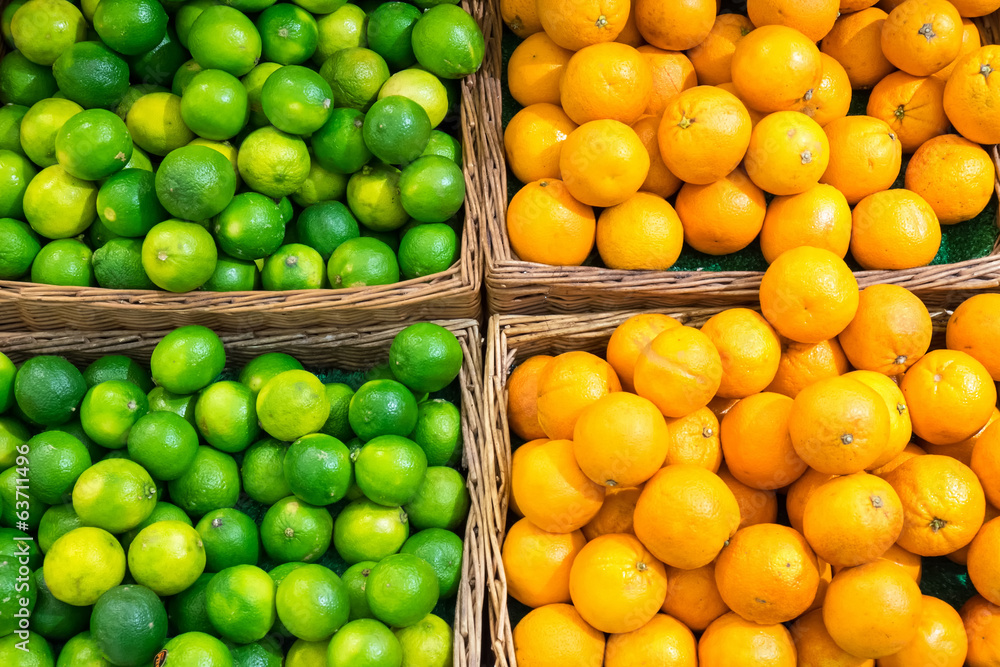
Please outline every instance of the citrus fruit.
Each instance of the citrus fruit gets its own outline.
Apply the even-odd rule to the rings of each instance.
[[[195,422],[202,437],[215,448],[227,452],[237,452],[242,451],[255,441],[259,433],[254,397],[245,385],[232,381],[215,382],[202,391],[195,406]]]
[[[310,142],[316,161],[327,169],[346,174],[353,174],[370,161],[372,154],[364,142],[363,135],[364,113],[356,109],[345,107],[340,107],[333,110],[325,124],[311,135]]]
[[[163,521],[178,521],[189,526],[193,525],[191,520],[183,510],[177,506],[166,502],[158,501],[155,506],[152,513],[142,522],[130,530],[121,535],[119,539],[123,547],[127,552],[135,537],[147,527],[155,523]]]
[[[307,61],[315,52],[318,45],[319,31],[315,18],[307,11],[297,5],[281,3],[267,8],[258,16],[255,24],[261,36],[263,60],[274,62],[283,65],[296,65]]]
[[[402,648],[399,641],[385,625],[374,619],[357,619],[343,626],[329,643],[326,663],[328,667],[353,667],[357,665],[366,665],[366,667],[390,667],[394,665],[402,664]]]
[[[436,155],[450,159],[461,165],[462,163],[462,147],[460,142],[456,140],[453,136],[439,130],[432,130],[428,143],[421,156]]]
[[[350,566],[342,575],[341,579],[347,590],[350,604],[349,620],[356,620],[362,618],[372,618],[371,612],[368,606],[365,590],[368,577],[372,568],[378,563],[374,561],[361,561]]]
[[[405,627],[418,622],[432,611],[438,600],[439,590],[437,578],[433,568],[424,560],[412,554],[401,553],[388,556],[378,563],[370,572],[366,589],[366,598],[374,617],[389,625],[396,627]]]
[[[115,106],[129,89],[129,69],[127,63],[101,42],[84,41],[74,44],[61,53],[53,65],[53,73],[60,90],[66,97],[86,108],[100,107],[107,108]]]
[[[463,438],[460,411],[454,404],[442,399],[432,399],[418,404],[417,424],[410,436],[424,451],[427,456],[428,465],[433,466],[450,465],[455,463],[461,458]]]
[[[86,245],[74,239],[61,239],[49,243],[41,249],[36,257],[31,270],[31,280],[36,283],[60,285],[91,286],[95,278],[92,266],[92,253]]]
[[[168,486],[171,499],[180,507],[193,517],[199,517],[212,510],[234,506],[239,496],[240,486],[239,472],[236,462],[230,455],[205,446],[200,446],[190,467],[178,478],[169,482]]]
[[[235,665],[253,665],[263,667],[284,667],[283,655],[277,639],[270,637],[266,637],[260,641],[241,645],[227,644]]]
[[[181,102],[181,116],[185,124],[197,135],[207,139],[219,141],[229,139],[237,135],[247,123],[250,110],[247,91],[239,79],[227,72],[215,69],[205,69],[195,74],[184,90]]]
[[[565,664],[587,664],[602,661],[605,649],[605,636],[585,622],[573,606],[568,604],[551,604],[531,611],[513,628],[513,640],[517,663],[528,666],[545,665],[557,660]]]
[[[192,24],[187,37],[187,46],[194,58],[206,69],[219,69],[238,77],[246,74],[253,69],[260,57],[262,45],[260,35],[253,23],[246,15],[237,9],[223,5],[216,5],[205,9]]]
[[[205,572],[193,584],[180,593],[170,598],[167,604],[167,609],[172,629],[179,633],[190,632],[201,628],[215,636],[219,636],[217,632],[212,626],[207,614],[205,595],[208,584],[216,574]]]
[[[287,370],[303,370],[302,364],[288,354],[276,352],[269,352],[256,357],[246,364],[240,373],[239,381],[249,387],[252,394],[256,396],[265,383],[277,375]]]
[[[290,370],[278,374],[264,384],[257,396],[256,402],[257,414],[262,428],[271,436],[284,441],[293,441],[304,435],[317,432],[324,424],[329,414],[329,404],[326,400],[325,388],[316,376],[304,370]]]
[[[80,105],[67,99],[49,98],[35,103],[23,114],[20,124],[20,146],[18,150],[23,152],[34,164],[44,168],[56,164],[55,141],[58,131],[67,120],[84,109]]]
[[[155,92],[169,92],[165,87],[154,84],[140,84],[131,86],[113,110],[122,120],[126,120],[128,112],[132,107],[136,101],[147,94]]]
[[[368,441],[378,436],[387,435],[406,436],[412,432],[417,423],[417,403],[413,395],[405,386],[394,380],[383,379],[370,381],[361,386],[352,398],[349,409],[349,420],[352,430],[364,441]]]
[[[19,407],[29,419],[44,426],[54,426],[66,423],[73,417],[79,403],[87,391],[86,381],[80,371],[64,358],[55,356],[39,355],[25,361],[15,377],[14,386],[14,394]]]
[[[378,94],[379,99],[393,95],[400,95],[416,102],[425,110],[430,121],[432,128],[436,128],[444,119],[449,109],[448,94],[444,85],[434,74],[422,69],[413,68],[396,72],[383,84]]]
[[[378,4],[368,17],[366,32],[368,47],[380,55],[392,70],[397,71],[412,66],[416,61],[412,46],[412,29],[422,14],[415,6],[402,2],[386,2]]]
[[[162,602],[152,590],[141,585],[123,585],[111,589],[100,598],[94,608],[91,619],[91,635],[104,657],[117,664],[136,666],[146,664],[160,650],[167,637],[167,614]]]
[[[34,575],[34,582],[37,593],[37,600],[31,612],[31,618],[33,629],[51,640],[67,640],[88,629],[91,612],[90,608],[73,606],[58,600],[51,594],[45,582],[43,569],[39,568]]]
[[[162,289],[175,292],[187,292],[201,286],[213,275],[218,256],[214,241],[208,231],[199,224],[180,220],[168,220],[154,225],[143,241],[142,252],[142,266],[151,280]]]
[[[450,626],[441,618],[433,614],[428,614],[425,618],[413,625],[395,630],[395,634],[400,643],[405,664],[415,663],[424,666],[443,667],[453,662],[453,632]]]
[[[241,471],[243,487],[249,497],[258,502],[269,505],[292,494],[292,492],[284,475],[283,462],[287,449],[287,445],[272,438],[267,438],[252,445],[244,454]]]
[[[366,113],[363,128],[363,135],[366,144],[375,157],[389,164],[406,164],[418,158],[425,148],[432,128],[428,115],[418,103],[400,95],[391,95],[377,100]]]
[[[258,527],[251,518],[242,512],[231,508],[223,508],[209,512],[203,516],[195,527],[204,546],[206,557],[205,572],[219,572],[235,565],[245,564],[254,565],[258,562],[260,542]]]
[[[85,38],[87,25],[82,14],[78,8],[65,0],[32,0],[21,5],[10,19],[11,38],[15,47],[32,62],[42,65],[52,65],[61,53],[77,42]]]
[[[381,435],[368,441],[360,450],[354,459],[357,484],[367,498],[375,502],[387,506],[398,506],[404,504],[416,495],[427,469],[426,456],[416,443],[406,438],[396,435]]]
[[[164,389],[177,394],[190,394],[203,388],[215,379],[224,368],[226,357],[222,342],[214,332],[206,327],[198,325],[190,325],[175,329],[158,342],[151,356],[150,367],[153,380]]]
[[[261,92],[261,100],[263,111],[272,124],[280,130],[293,134],[304,135],[310,134],[324,125],[329,117],[334,103],[333,94],[330,86],[318,73],[305,67],[297,65],[288,65],[274,72],[265,82]]]
[[[36,531],[47,506],[31,492],[30,488],[25,489],[24,478],[20,473],[25,471],[13,467],[0,472],[0,524],[9,527],[16,526],[20,522],[25,522],[28,531]],[[29,510],[27,513],[17,510],[17,502],[26,503]]]
[[[33,179],[37,172],[33,165],[22,155],[3,149],[0,153],[0,173],[5,182],[9,185],[0,201],[0,213],[5,217],[24,218],[23,199],[29,183]],[[13,232],[8,232],[9,237]]]
[[[0,149],[4,150],[8,150],[23,156],[25,152],[21,146],[20,135],[20,128],[21,122],[28,110],[27,106],[15,104],[5,104],[0,110]]]
[[[463,542],[454,532],[440,528],[428,528],[412,535],[403,545],[399,552],[413,554],[428,562],[437,574],[441,598],[448,599],[457,593],[461,577],[463,554]]]
[[[269,62],[262,62],[241,79],[243,84],[247,91],[248,101],[250,109],[250,127],[259,128],[270,124],[263,112],[261,102],[261,92],[266,79],[275,71],[281,67],[279,63]]]
[[[0,63],[0,100],[5,104],[31,105],[56,93],[57,85],[50,68],[31,62],[20,52],[15,52],[6,56]]]
[[[145,236],[153,226],[166,219],[168,215],[156,196],[154,176],[151,172],[141,169],[126,169],[115,174],[102,184],[96,200],[97,212],[100,219],[111,231],[118,235],[133,238]]]
[[[319,641],[329,637],[348,621],[350,604],[346,586],[336,574],[324,566],[313,564],[298,568],[288,574],[277,588],[276,600],[278,617],[291,634],[306,641]]]
[[[264,127],[253,132],[245,138],[240,147],[238,158],[239,171],[247,185],[259,192],[270,197],[277,198],[291,194],[300,188],[309,175],[310,159],[305,142],[299,138],[283,132],[273,127]]]
[[[102,41],[116,51],[126,55],[136,55],[149,51],[158,45],[165,36],[168,18],[162,4],[153,0],[112,0],[102,6],[99,2],[93,16],[92,23]]]
[[[41,247],[37,235],[27,224],[19,220],[3,217],[0,221],[0,273],[0,279],[9,280],[15,280],[25,275],[29,270]]]
[[[235,173],[230,162],[218,152],[207,147],[194,145],[175,149],[164,158],[156,172],[155,182],[157,195],[166,210],[176,217],[196,221],[204,220],[221,212],[230,202],[235,192]]]
[[[458,375],[461,369],[463,357],[461,346],[454,334],[443,327],[432,323],[417,323],[404,328],[393,340],[389,354],[390,364],[394,376],[401,382],[415,392],[432,392],[441,390],[450,384]]]
[[[276,620],[275,601],[275,584],[266,572],[253,565],[236,565],[216,574],[209,583],[206,592],[206,604],[210,621],[223,637],[238,643],[248,643],[263,638],[271,628]]]
[[[278,501],[265,513],[261,526],[261,537],[264,548],[270,558],[281,563],[296,561],[308,563],[319,559],[329,548],[333,532],[333,520],[330,514],[325,508],[308,505],[292,495]]]
[[[43,502],[50,505],[67,501],[77,479],[91,464],[90,455],[86,448],[78,439],[67,433],[56,431],[48,431],[38,434],[27,441],[28,461],[32,478],[31,491]]]
[[[262,283],[265,290],[283,290],[320,289],[325,281],[325,266],[319,253],[311,247],[297,243],[292,243],[278,247],[277,251],[265,260],[262,272]]]
[[[153,388],[147,395],[150,406],[150,412],[157,412],[161,411],[172,412],[187,420],[190,424],[194,425],[194,407],[197,396],[176,394],[160,386]]]
[[[153,92],[142,96],[130,108],[126,117],[126,124],[136,146],[155,155],[165,156],[173,150],[184,146],[194,139],[195,135],[182,120],[182,98],[169,92]]]
[[[52,239],[65,239],[78,235],[87,228],[96,217],[96,203],[98,188],[96,184],[72,176],[60,165],[54,165],[44,169],[33,178],[25,191],[23,202],[25,218],[35,232],[44,237]]]
[[[58,539],[47,552],[44,564],[44,576],[50,592],[57,600],[77,606],[91,606],[107,591],[121,583],[125,572],[125,554],[117,540],[109,532],[93,527],[81,527],[67,533]]]
[[[354,480],[350,451],[342,442],[335,437],[319,433],[304,436],[293,442],[286,452],[283,464],[285,477],[292,492],[307,503],[319,506],[329,505],[343,499]]]
[[[330,256],[327,269],[333,289],[392,284],[399,281],[399,267],[396,256],[386,244],[376,238],[362,237],[354,237],[346,240],[334,249]]]
[[[234,667],[235,663],[229,650],[224,643],[208,634],[196,631],[189,631],[172,638],[164,644],[161,653],[179,664],[186,665],[190,664],[208,667]]]
[[[358,237],[360,233],[357,221],[347,206],[338,201],[324,201],[308,207],[299,214],[296,225],[300,242],[317,250],[324,261],[328,261],[334,250],[347,240]]]
[[[300,0],[298,4],[314,14],[326,14],[318,19],[319,37],[317,49],[313,57],[314,64],[321,65],[335,53],[349,48],[366,46],[365,23],[367,18],[365,9],[358,5],[337,0]]]
[[[100,461],[89,468],[80,475],[73,489],[73,507],[85,525],[98,527],[113,533],[121,533],[133,528],[148,517],[156,505],[157,488],[151,477],[141,466],[125,458],[114,458]]]
[[[377,53],[361,46],[355,46],[334,51],[322,64],[320,74],[329,84],[333,94],[333,98],[335,106],[367,111],[376,100],[380,89],[390,77],[389,69],[384,59]],[[321,51],[323,25],[321,23]]]
[[[222,254],[217,260],[215,269],[212,276],[202,285],[202,289],[209,291],[223,292],[232,291],[250,291],[260,289],[261,285],[260,273],[256,265],[253,261],[232,258]]]
[[[21,631],[26,633],[26,637],[22,640],[18,634],[10,634],[0,639],[0,658],[6,663],[22,665],[26,667],[54,667],[54,654],[46,638],[31,631]]]
[[[58,538],[74,529],[82,526],[82,522],[73,510],[71,502],[66,504],[49,507],[42,516],[38,528],[38,545],[43,552],[47,552],[51,546]]]
[[[85,432],[97,444],[110,449],[120,449],[126,446],[129,432],[136,421],[148,412],[148,400],[141,388],[126,380],[108,380],[90,388],[80,404],[80,419]]]
[[[454,161],[438,156],[420,157],[403,169],[399,183],[401,204],[410,216],[421,222],[445,222],[462,208],[465,196],[465,182],[461,169]]]
[[[334,546],[343,559],[349,563],[359,563],[363,561],[380,561],[384,558],[399,551],[409,535],[408,518],[401,508],[381,506],[367,499],[360,499],[352,502],[340,512],[334,525]]]
[[[412,45],[414,54],[420,65],[439,77],[451,79],[458,79],[477,72],[482,63],[485,49],[484,39],[480,29],[473,18],[461,8],[454,5],[443,4],[432,7],[424,12],[413,27],[412,36]]]
[[[391,231],[402,227],[410,218],[402,206],[400,198],[399,184],[401,173],[398,169],[386,164],[377,164],[364,166],[349,179],[347,190],[347,203],[359,222],[374,231]]]
[[[470,497],[465,485],[465,480],[460,473],[452,468],[437,466],[429,467],[416,493],[403,507],[413,527],[419,530],[430,528],[440,528],[457,531],[465,521],[470,507]]]

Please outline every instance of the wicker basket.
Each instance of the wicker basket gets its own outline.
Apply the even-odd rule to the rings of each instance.
[[[461,344],[464,360],[459,380],[464,448],[463,462],[467,468],[467,483],[471,498],[471,507],[466,527],[462,577],[456,601],[454,653],[456,667],[480,667],[482,654],[485,548],[481,526],[485,507],[480,455],[485,449],[482,443],[482,341],[478,322],[474,320],[443,320],[436,322],[454,332]],[[313,329],[301,333],[269,332],[223,336],[228,362],[242,363],[266,352],[279,351],[293,355],[309,367],[363,370],[386,360],[391,341],[401,328],[397,326],[365,327],[354,331]],[[167,331],[137,333],[122,331],[82,333],[73,330],[35,333],[0,333],[0,350],[16,362],[41,354],[61,355],[78,364],[85,364],[107,354],[123,354],[147,363],[155,345]]]
[[[202,324],[221,331],[242,332],[265,328],[300,329],[319,326],[349,327],[401,323],[411,319],[480,318],[483,262],[481,235],[488,217],[497,215],[504,200],[498,179],[480,168],[497,149],[490,123],[480,120],[480,109],[487,108],[487,73],[482,71],[461,81],[460,117],[466,186],[465,221],[459,260],[445,272],[384,286],[343,289],[235,292],[197,291],[181,294],[158,291],[49,286],[17,281],[0,281],[0,330],[29,330],[44,331],[69,328],[91,331],[163,329],[185,324]],[[467,0],[462,4],[482,26],[487,11],[485,0]],[[7,47],[0,39],[0,58]],[[0,11],[11,1],[0,0]]]
[[[505,215],[501,213],[486,220],[485,235],[487,307],[490,313],[519,313],[524,314],[598,312],[628,308],[661,308],[679,305],[692,306],[722,305],[756,302],[762,273],[751,271],[633,271],[591,267],[550,266],[520,260],[512,251],[506,231]],[[957,298],[951,294],[957,291],[992,289],[1000,287],[1000,245],[998,241],[989,256],[956,263],[899,271],[860,271],[856,273],[861,288],[880,283],[899,284],[919,294],[929,304],[948,306]],[[480,168],[485,172],[499,175],[500,191],[507,193],[507,172],[503,144],[501,87],[502,66],[501,37],[503,24],[495,1],[484,16],[484,32],[488,38],[485,64],[490,105],[480,110],[481,121],[489,124],[489,145],[499,147],[497,151],[481,154]],[[984,43],[1000,44],[1000,11],[976,20]],[[1000,153],[995,145],[990,151],[1000,172]],[[995,187],[1000,194],[999,179]]]

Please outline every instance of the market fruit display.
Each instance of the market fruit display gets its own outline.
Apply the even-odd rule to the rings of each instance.
[[[386,2],[312,2],[162,3],[151,0],[112,0],[75,5],[65,0],[27,0],[7,4],[3,16],[3,37],[11,47],[0,62],[0,172],[4,184],[0,200],[0,279],[68,286],[165,290],[170,292],[335,289],[391,284],[444,272],[457,260],[462,241],[465,183],[458,109],[461,79],[478,71],[484,56],[484,37],[473,16],[454,4]]]
[[[990,254],[994,239],[996,165],[992,145],[1000,142],[1000,88],[995,83],[1000,51],[988,22],[975,22],[1000,8],[995,0],[973,3],[924,0],[881,2],[755,0],[717,5],[707,0],[584,0],[580,2],[500,0],[501,15],[511,33],[505,34],[504,148],[513,185],[504,223],[511,250],[521,261],[560,266],[594,266],[625,270],[763,270],[784,251],[805,245],[828,249],[858,269],[913,269],[933,263],[951,263]],[[978,229],[975,234],[949,227],[965,223]],[[982,226],[982,242],[970,240]]]
[[[148,365],[120,355],[105,356],[80,369],[58,355],[32,356],[17,366],[0,354],[2,406],[0,440],[0,664],[201,667],[304,667],[417,664],[450,667],[453,663],[455,597],[462,579],[465,524],[471,502],[462,469],[463,428],[456,384],[464,355],[453,333],[435,324],[417,323],[402,330],[393,340],[386,363],[367,372],[305,367],[291,355],[270,351],[239,366],[230,365],[219,336],[196,324],[174,330],[157,343]]]
[[[804,246],[781,255],[764,276],[760,308],[720,308],[696,327],[662,313],[623,315],[601,352],[581,350],[522,358],[505,384],[512,446],[507,527],[501,550],[515,654],[518,665],[817,667],[828,665],[994,667],[1000,643],[1000,505],[1000,429],[996,382],[1000,377],[994,337],[1000,332],[1000,294],[977,294],[949,313],[930,313],[922,300],[901,286],[879,284],[861,290],[840,258],[829,251]]]

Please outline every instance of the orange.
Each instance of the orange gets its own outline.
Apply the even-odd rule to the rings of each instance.
[[[821,52],[822,70],[822,76],[818,85],[796,110],[800,111],[815,120],[820,126],[824,126],[833,120],[846,116],[849,110],[852,98],[851,82],[843,66],[831,56]]]
[[[805,472],[789,487],[786,493],[786,510],[791,526],[800,532],[803,532],[805,507],[816,490],[829,481],[839,476],[826,473],[822,473],[812,468],[807,468]]]
[[[893,544],[879,559],[894,563],[903,568],[916,583],[920,584],[922,573],[922,557],[905,550],[897,544]]]
[[[841,475],[859,472],[869,467],[885,451],[890,435],[889,417],[885,402],[875,390],[853,378],[843,376],[820,381],[804,389],[795,399],[789,419],[789,430],[794,449],[809,466],[821,472]]]
[[[534,449],[549,440],[545,438],[539,438],[525,443],[513,450],[511,458],[511,471],[516,467],[523,467],[522,463],[525,457]],[[524,514],[517,505],[516,499],[510,484],[508,482],[508,505],[511,511],[517,516],[523,518]]]
[[[894,470],[913,458],[929,453],[919,446],[911,442],[906,447],[902,452],[889,462],[879,467],[870,469],[870,473],[884,478]]]
[[[537,14],[536,3],[532,0],[500,0],[500,11],[501,17],[506,25],[514,34],[523,39],[542,31],[542,26]]]
[[[867,115],[886,121],[899,138],[903,153],[912,153],[928,140],[946,133],[950,127],[943,105],[944,82],[933,77],[918,77],[899,71],[891,74],[876,85],[872,91],[867,107]]]
[[[986,144],[1000,143],[1000,125],[996,121],[997,110],[1000,106],[1000,74],[996,74],[1000,69],[1000,46],[990,44],[960,58],[946,85],[944,95],[944,109],[953,126],[965,138],[977,143]]]
[[[722,372],[722,365],[719,353],[708,337],[699,330],[686,326],[669,328],[659,334],[641,353],[635,365],[633,380],[637,393],[653,402],[666,417],[681,417],[707,405],[720,387]]]
[[[749,114],[741,101],[729,92],[710,86],[697,86],[681,92],[667,104],[657,133],[661,157],[669,170],[685,182],[702,185],[717,181],[733,171],[743,158],[750,141],[751,126]]]
[[[941,246],[941,227],[933,210],[923,198],[908,190],[901,188],[877,192],[863,198],[853,210],[851,250],[853,256],[863,269],[908,269],[927,265],[935,258]]]
[[[564,48],[577,51],[589,45],[614,41],[623,29],[631,9],[630,0],[537,0],[536,6],[538,17],[543,28],[556,44]]]
[[[1000,662],[1000,608],[977,595],[969,599],[960,611],[968,639],[968,647],[967,664],[971,667],[996,667]]]
[[[645,40],[652,45],[665,50],[683,51],[691,48],[702,42],[711,30],[716,17],[717,9],[715,0],[636,0],[635,9],[637,28]]]
[[[859,305],[855,317],[839,336],[839,342],[852,365],[858,369],[874,371],[889,376],[901,375],[927,353],[930,346],[932,333],[932,322],[927,309],[921,300],[908,290],[900,286],[888,284],[876,284],[863,289],[859,296]]]
[[[922,609],[918,624],[916,635],[898,652],[879,660],[880,667],[964,667],[968,649],[968,640],[961,616],[947,603],[935,597],[924,595],[922,599]]]
[[[684,239],[692,248],[710,255],[724,255],[739,251],[754,241],[761,229],[766,213],[766,201],[764,193],[748,177],[742,168],[737,167],[731,173],[712,183],[701,185],[686,183],[681,187],[676,200],[677,212],[683,225]]]
[[[522,106],[543,103],[560,104],[560,84],[563,74],[573,52],[558,46],[545,32],[538,32],[528,37],[516,47],[510,56],[507,67],[507,78],[510,94]]]
[[[707,335],[720,354],[723,372],[717,395],[727,398],[743,398],[762,391],[771,383],[777,370],[781,352],[779,339],[774,330],[758,312],[744,308],[731,308],[712,316],[702,327],[701,332]]]
[[[666,51],[650,45],[644,45],[636,49],[647,61],[651,68],[653,85],[647,106],[644,113],[657,116],[661,115],[669,101],[684,90],[698,85],[698,81],[693,65],[686,55],[680,52],[672,51]]]
[[[605,499],[600,510],[589,523],[581,529],[587,540],[592,540],[602,535],[609,534],[620,534],[625,533],[634,535],[633,520],[634,509],[642,489],[641,487],[617,488],[607,488]]]
[[[892,461],[903,452],[910,441],[912,434],[912,424],[909,411],[903,395],[895,381],[890,377],[877,372],[865,370],[859,370],[847,374],[846,376],[858,380],[878,393],[885,404],[889,418],[890,432],[888,442],[880,455],[868,468],[869,470],[878,468]]]
[[[885,476],[900,497],[904,510],[904,528],[897,543],[908,551],[923,556],[938,556],[945,555],[969,544],[983,524],[986,503],[982,486],[971,469],[950,457],[928,454],[910,459]]]
[[[768,490],[783,488],[798,479],[806,470],[806,463],[797,455],[790,438],[789,421],[794,401],[786,396],[768,391],[743,398],[721,419],[721,440],[725,461],[731,473],[743,483],[757,489]]]
[[[644,146],[649,156],[650,166],[646,178],[639,190],[668,198],[674,195],[682,185],[682,181],[667,168],[661,157],[658,139],[658,130],[661,119],[657,116],[643,116],[631,126]]]
[[[580,350],[557,355],[541,371],[538,380],[538,397],[537,406],[539,423],[543,431],[551,438],[569,439],[573,437],[576,422],[580,414],[586,407],[609,393],[620,391],[621,386],[612,368],[607,362],[592,354]]]
[[[848,653],[838,646],[827,630],[823,621],[822,610],[817,608],[800,617],[792,624],[790,631],[795,643],[799,665],[806,667],[875,667],[875,663],[872,659],[859,658]]]
[[[878,0],[841,0],[840,5],[840,11],[842,14],[852,12],[856,12],[866,8],[874,6]]]
[[[1000,551],[1000,519],[995,518],[984,524],[969,546],[968,555],[968,569],[969,577],[977,592],[989,601],[995,604],[1000,603],[1000,564],[997,559],[997,555]]]
[[[828,250],[805,246],[787,250],[772,262],[762,278],[760,289],[760,302],[763,315],[781,335],[801,343],[818,343],[838,335],[852,320],[857,310],[859,301],[857,281],[843,260]]]
[[[885,121],[867,116],[847,116],[828,123],[824,129],[829,141],[829,163],[820,181],[834,186],[844,194],[849,204],[854,205],[868,195],[888,189],[894,182],[900,171],[902,150],[898,137]]]
[[[593,210],[573,197],[564,182],[557,179],[544,179],[527,184],[516,193],[508,205],[506,219],[507,230],[512,250],[523,260],[545,264],[578,266],[586,260],[593,248],[596,231],[596,220]]]
[[[698,82],[704,85],[716,85],[731,81],[731,62],[736,43],[755,29],[749,18],[740,14],[730,13],[718,15],[708,35],[699,43],[688,51],[687,54],[696,72]]]
[[[630,270],[666,270],[674,264],[680,255],[683,246],[684,232],[681,220],[672,206],[660,196],[646,192],[638,192],[621,203],[603,210],[598,219],[596,237],[597,250],[607,268]]]
[[[665,465],[680,464],[690,464],[702,467],[713,472],[718,471],[722,461],[722,452],[720,440],[720,425],[717,416],[706,406],[679,418],[667,420],[670,441]]]
[[[720,84],[716,87],[732,94],[743,103],[746,108],[751,120],[751,130],[761,120],[767,115],[765,112],[758,111],[746,105],[745,100],[741,97],[734,84],[731,81]]]
[[[568,136],[578,126],[557,105],[548,103],[539,103],[525,107],[511,118],[504,132],[504,145],[508,164],[517,179],[524,183],[547,179],[558,179],[560,175],[559,161],[562,144]]]
[[[508,529],[502,552],[502,559],[506,577],[508,593],[521,603],[532,607],[570,601],[569,581],[572,563],[588,541],[579,530],[568,533],[551,533],[541,530],[527,519],[521,519]]]
[[[740,508],[740,520],[739,529],[758,524],[776,523],[778,509],[776,492],[756,489],[741,482],[734,477],[727,467],[722,466],[717,473],[733,493]]]
[[[970,460],[970,468],[974,471],[981,481],[988,501],[995,506],[1000,506],[1000,427],[995,424],[987,427],[980,437],[976,441]]]
[[[1000,3],[996,0],[956,0],[952,3],[963,17],[972,17],[985,16],[1000,9]]]
[[[514,628],[512,636],[517,664],[523,667],[579,667],[585,665],[600,665],[605,651],[605,636],[587,624],[571,604],[553,604],[530,611]]]
[[[582,48],[571,57],[564,71],[560,85],[562,106],[568,116],[580,125],[592,120],[610,119],[631,124],[640,118],[649,104],[653,89],[653,72],[648,59],[631,46],[615,42],[607,42]]]
[[[701,632],[714,620],[729,611],[718,591],[715,579],[715,562],[693,569],[680,569],[667,566],[666,571],[668,582],[667,594],[661,610],[679,620],[694,632]]]
[[[635,365],[642,351],[657,335],[670,328],[682,326],[677,320],[667,315],[652,313],[642,313],[630,317],[617,327],[608,342],[606,356],[608,363],[612,366],[626,391],[634,392],[633,377]]]
[[[775,195],[790,195],[802,193],[815,186],[826,170],[830,157],[831,149],[823,128],[807,115],[796,111],[779,111],[766,116],[753,129],[746,155],[745,166],[752,181],[760,188]]]
[[[923,198],[931,206],[941,224],[953,224],[974,218],[985,208],[991,198],[996,181],[996,170],[988,153],[979,145],[956,135],[945,135],[931,139],[917,149],[907,166],[904,186]]]
[[[850,368],[845,355],[837,339],[835,338],[817,343],[799,343],[780,336],[782,352],[775,378],[766,390],[786,395],[794,399],[802,389],[819,380],[840,375],[847,372]]]
[[[904,376],[901,385],[908,406],[916,435],[930,443],[939,445],[954,444],[974,435],[987,423],[997,402],[996,385],[983,365],[965,352],[948,350],[933,350],[920,359]]]
[[[700,467],[685,464],[664,467],[647,482],[636,506],[634,517],[634,527],[637,538],[665,565],[686,569],[702,567],[713,561],[726,543],[735,533],[740,521],[739,506],[732,492],[717,475]]]
[[[597,120],[585,123],[571,133],[563,144],[560,160],[560,171],[567,188],[576,199],[590,206],[610,207],[621,203],[636,193],[646,179],[649,168],[649,155],[636,133],[627,125],[615,120]]]
[[[593,482],[582,472],[573,455],[573,443],[568,440],[552,440],[538,444],[521,457],[513,459],[511,473],[511,488],[518,507],[527,519],[544,531],[555,533],[570,533],[578,530],[588,523],[599,511],[605,495],[604,487]]]
[[[974,22],[967,18],[962,18],[963,32],[963,40],[959,55],[956,60],[934,74],[932,76],[946,82],[951,75],[957,63],[962,57],[979,49],[982,45],[981,35],[978,28]]]
[[[972,454],[978,441],[992,424],[1000,418],[1000,410],[995,407],[986,425],[978,432],[969,438],[958,443],[947,445],[933,445],[924,441],[920,441],[922,447],[929,453],[950,456],[971,467]]]
[[[955,563],[968,566],[968,553],[972,543],[945,555],[948,559]],[[996,518],[1000,517],[1000,509],[999,509],[987,501],[984,519],[984,526],[989,522]]]
[[[840,0],[810,0],[806,2],[799,0],[748,0],[747,5],[748,16],[755,26],[780,25],[792,28],[802,33],[813,42],[817,42],[829,33],[839,15]]]
[[[699,639],[699,667],[730,667],[737,665],[744,667],[793,667],[797,665],[795,646],[788,630],[782,624],[762,625],[744,619],[734,612],[730,612],[716,619]]]
[[[928,76],[942,69],[958,57],[963,39],[963,25],[958,11],[948,0],[907,0],[890,12],[882,29],[881,42],[882,50],[888,60],[899,69],[916,76]]]
[[[822,63],[815,43],[799,31],[783,25],[766,25],[753,31],[737,43],[732,60],[732,81],[747,105],[763,112],[771,112],[794,109],[813,90],[819,85],[822,75]]]
[[[817,557],[817,563],[820,577],[816,595],[808,611],[820,610],[825,599],[826,591],[833,575],[833,571],[830,564]]]
[[[630,11],[624,27],[617,37],[615,41],[635,47],[645,44],[645,41],[640,33],[636,24],[635,7],[636,0],[631,0],[630,5]]]
[[[570,592],[574,605],[584,620],[597,629],[609,633],[627,633],[641,628],[657,614],[665,598],[667,587],[665,568],[633,535],[610,534],[598,537],[587,543],[574,560],[570,575]]]
[[[537,409],[538,379],[541,371],[553,357],[546,355],[536,355],[527,359],[515,368],[508,379],[507,386],[508,397],[507,404],[508,425],[520,437],[525,440],[544,438],[545,434],[538,423]]]
[[[609,487],[633,487],[646,481],[662,466],[667,453],[669,436],[663,416],[652,402],[639,396],[625,392],[615,392],[605,396],[583,409],[576,423],[573,436],[574,454],[581,469],[593,482]]]
[[[843,14],[836,21],[833,28],[820,45],[821,51],[831,56],[843,66],[851,83],[852,88],[863,89],[871,88],[895,69],[882,52],[881,43],[882,28],[888,16],[882,9],[871,7],[853,13]]]
[[[765,259],[770,263],[786,250],[802,246],[811,246],[828,250],[841,258],[845,257],[850,243],[851,221],[851,209],[842,193],[831,185],[819,184],[799,194],[774,197],[767,208],[760,236],[761,249]]]
[[[696,641],[690,629],[673,617],[662,614],[658,614],[644,626],[629,633],[613,635],[608,639],[604,665],[608,667],[632,667],[645,664],[672,667],[694,667],[697,663],[697,650]]]

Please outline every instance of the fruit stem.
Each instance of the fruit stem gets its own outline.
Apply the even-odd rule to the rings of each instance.
[[[936,34],[933,29],[933,25],[930,23],[924,23],[917,33],[924,36],[927,40],[929,42],[936,38]]]

